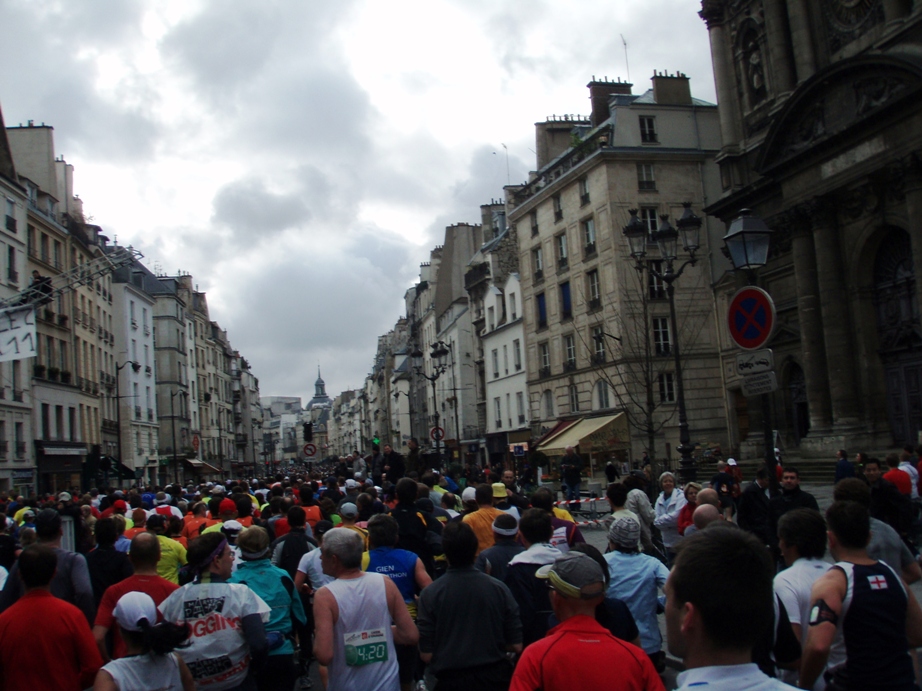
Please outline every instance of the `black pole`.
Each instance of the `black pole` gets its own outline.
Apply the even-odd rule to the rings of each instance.
[[[433,391],[433,411],[435,444],[438,469],[440,472],[442,468],[441,457],[440,439],[441,435],[439,431],[440,416],[438,410],[436,382],[437,382],[438,376],[431,379]]]
[[[676,378],[676,387],[679,421],[680,444],[677,450],[681,455],[680,468],[680,476],[683,484],[697,480],[697,470],[692,454],[693,449],[691,445],[684,393],[684,388],[678,334],[677,319],[674,298],[674,281],[678,276],[672,272],[672,262],[669,262],[664,278],[667,283],[667,294],[669,303],[671,324]]]

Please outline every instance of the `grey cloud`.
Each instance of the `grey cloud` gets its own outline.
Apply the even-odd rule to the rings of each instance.
[[[216,194],[213,202],[214,212],[212,218],[212,222],[229,227],[238,237],[249,237],[270,235],[286,229],[300,225],[310,220],[311,214],[304,201],[297,195],[276,193],[268,190],[261,180],[246,179],[235,181],[224,186]]]

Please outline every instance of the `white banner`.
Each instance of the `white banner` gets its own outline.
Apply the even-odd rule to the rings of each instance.
[[[35,313],[33,307],[15,307],[0,311],[0,362],[35,357],[37,353],[37,344],[35,320]]]

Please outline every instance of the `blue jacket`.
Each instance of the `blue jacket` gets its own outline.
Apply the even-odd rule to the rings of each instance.
[[[288,573],[282,569],[272,565],[268,558],[252,561],[243,561],[227,582],[245,584],[271,607],[269,622],[265,626],[266,633],[279,632],[287,637],[281,647],[271,650],[269,655],[290,655],[294,652],[291,640],[287,636],[292,632],[292,615],[301,623],[305,624],[307,620],[300,598]]]

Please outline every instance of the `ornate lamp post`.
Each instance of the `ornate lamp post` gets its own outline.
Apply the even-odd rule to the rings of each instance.
[[[757,216],[749,209],[741,209],[739,217],[732,222],[727,234],[723,237],[725,245],[723,252],[732,262],[736,271],[745,271],[749,285],[757,285],[757,270],[767,263],[773,231]],[[760,395],[763,421],[764,451],[764,460],[773,487],[777,484],[776,468],[777,460],[774,453],[774,444],[769,393]]]
[[[422,363],[414,366],[415,372],[431,382],[433,394],[433,420],[435,428],[439,428],[440,416],[438,410],[437,400],[436,383],[440,376],[446,372],[448,368],[447,359],[450,353],[444,342],[438,341],[432,345],[430,355],[433,364],[431,375],[425,373]],[[441,468],[441,435],[436,434],[434,439],[435,443],[435,448],[440,470]],[[419,361],[424,355],[417,348],[410,356]]]
[[[674,296],[674,283],[682,274],[687,266],[696,264],[695,252],[701,247],[699,238],[702,221],[691,209],[691,202],[685,202],[683,215],[677,222],[678,230],[669,224],[669,215],[660,215],[661,224],[653,236],[660,250],[660,256],[665,264],[665,271],[657,271],[643,261],[646,255],[647,237],[647,227],[637,216],[637,209],[629,210],[631,217],[623,232],[629,243],[631,256],[635,261],[635,269],[639,272],[646,270],[666,284],[670,313],[670,321],[673,337],[672,347],[674,358],[675,376],[679,423],[680,444],[677,449],[681,457],[680,475],[683,483],[697,480],[697,471],[693,457],[687,418]],[[678,258],[678,241],[681,235],[683,249],[688,257],[676,271],[675,264]]]

